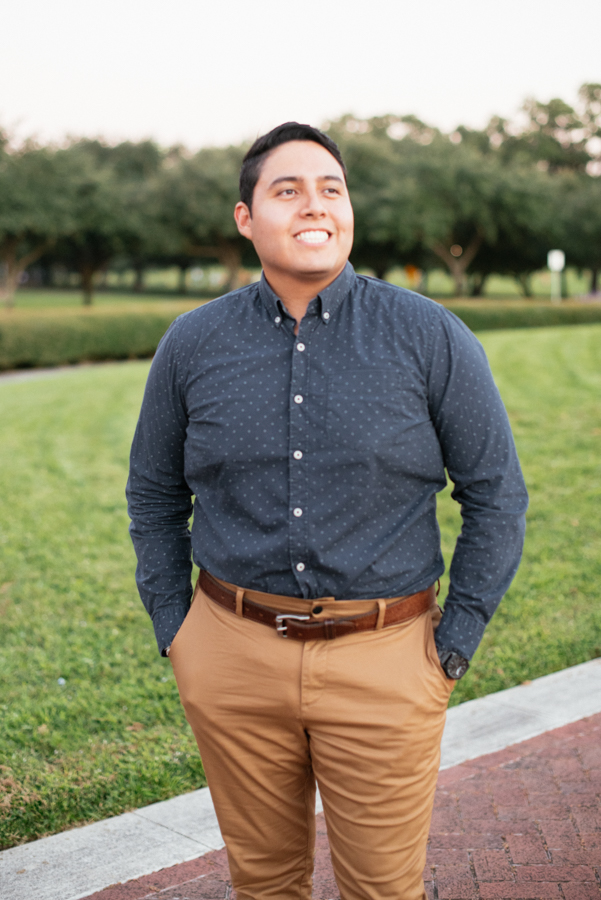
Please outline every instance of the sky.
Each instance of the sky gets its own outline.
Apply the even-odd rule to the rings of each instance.
[[[61,141],[67,136],[100,136],[111,142],[151,137],[163,145],[184,144],[193,149],[251,139],[283,121],[294,120],[318,125],[348,112],[360,116],[411,113],[448,132],[460,124],[482,128],[494,113],[513,118],[526,96],[545,100],[558,96],[572,103],[582,82],[601,82],[601,0],[410,0],[301,0],[210,0],[5,0],[0,19],[3,46],[0,55],[0,125],[20,139],[31,135],[42,141]]]

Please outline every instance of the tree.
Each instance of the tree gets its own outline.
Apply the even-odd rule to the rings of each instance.
[[[565,176],[559,185],[558,204],[561,208],[561,217],[563,228],[563,237],[560,245],[566,252],[567,264],[591,270],[590,293],[600,292],[599,274],[601,270],[601,179],[581,176]]]
[[[92,304],[95,275],[109,264],[117,254],[130,254],[141,266],[147,227],[148,176],[160,166],[160,152],[150,141],[136,145],[128,142],[112,147],[97,141],[82,140],[72,144],[65,152],[69,160],[73,227],[71,233],[63,238],[56,247],[55,258],[78,272],[81,277],[84,305]]]
[[[481,290],[485,279],[492,273],[510,275],[517,280],[525,296],[531,296],[531,275],[546,265],[547,252],[553,247],[561,245],[563,231],[557,212],[558,205],[557,178],[541,171],[523,166],[514,165],[510,167],[503,167],[499,173],[498,200],[495,206],[496,230],[494,240],[484,240],[473,269]]]
[[[351,260],[357,266],[364,266],[372,269],[378,278],[384,279],[387,271],[401,261],[405,242],[400,227],[403,221],[399,214],[399,202],[402,189],[390,139],[374,128],[373,122],[361,123],[351,117],[345,117],[329,127],[329,131],[340,145],[347,167],[347,181],[355,215],[355,233]],[[354,128],[361,125],[368,126],[357,133]]]
[[[238,175],[245,148],[232,146],[224,148],[206,148],[189,158],[182,156],[173,165],[164,167],[153,186],[151,205],[157,248],[162,246],[163,258],[170,258],[183,268],[198,258],[214,259],[224,267],[227,273],[227,289],[231,290],[239,285],[242,264],[257,265],[257,259],[251,244],[238,233],[233,217],[233,211],[238,198]]]
[[[511,162],[517,160],[532,161],[538,164],[540,168],[555,172],[565,170],[584,171],[590,158],[586,148],[586,140],[581,119],[574,108],[559,98],[553,98],[547,104],[530,97],[523,105],[522,110],[526,118],[526,123],[517,134],[511,133],[503,119],[497,119],[498,126],[496,132],[492,126],[492,134],[497,134],[502,137],[499,147],[499,154],[503,160]]]
[[[28,266],[37,260],[62,236],[74,227],[71,182],[64,152],[28,144],[16,149],[8,147],[6,140],[0,143],[0,260],[4,269],[4,284],[0,286],[0,297],[8,308],[12,306],[15,292],[22,274]]]
[[[380,277],[391,265],[408,262],[423,267],[434,259],[441,260],[453,278],[457,296],[466,294],[467,275],[484,243],[494,244],[497,238],[500,218],[507,218],[515,205],[506,200],[507,178],[495,155],[482,153],[479,147],[455,142],[413,117],[386,116],[364,121],[346,117],[331,127],[340,143],[348,165],[348,182],[355,209],[357,240],[353,258],[363,264],[372,266]]]
[[[134,291],[139,292],[143,289],[144,272],[155,244],[155,235],[148,205],[149,199],[149,186],[152,180],[160,172],[162,165],[180,157],[180,148],[176,147],[163,151],[154,141],[147,140],[136,143],[127,141],[110,148],[97,142],[99,158],[112,167],[116,180],[122,184],[128,199],[136,213],[137,222],[130,221],[129,227],[122,235],[124,250],[135,273]]]
[[[491,119],[486,129],[479,131],[460,126],[454,134],[464,143],[478,149],[482,153],[495,153],[504,164],[536,165],[539,169],[553,173],[568,171],[586,172],[590,175],[601,175],[601,84],[585,83],[580,87],[576,104],[572,106],[559,98],[554,98],[545,103],[529,97],[523,105],[517,118],[513,121],[496,116]]]
[[[472,275],[472,293],[481,292],[486,277],[493,272],[510,274],[518,280],[525,294],[530,292],[530,274],[546,264],[546,254],[554,246],[564,246],[563,209],[557,198],[563,172],[584,171],[590,160],[601,117],[601,88],[596,85],[584,85],[578,111],[559,100],[546,105],[530,100],[528,123],[519,142],[506,122],[500,141],[500,119],[486,131],[476,132],[463,127],[447,137],[414,117],[383,116],[363,121],[347,115],[329,127],[341,146],[348,165],[348,180],[356,215],[356,241],[352,260],[372,267],[380,278],[394,264],[411,263],[426,269],[433,259],[442,261],[454,279],[456,295],[466,294],[468,273]],[[592,223],[596,216],[591,212],[587,220]],[[584,173],[578,177],[591,181]]]
[[[424,147],[441,134],[413,116],[401,117],[390,115],[361,120],[349,115],[329,124],[328,131],[340,145],[348,170],[347,180],[355,215],[355,237],[351,259],[355,265],[370,267],[381,280],[392,267],[410,262],[421,267],[424,263],[424,249],[421,243],[417,219],[418,187],[410,164],[400,149],[406,150],[410,142]],[[407,145],[398,142],[403,138],[407,138]]]

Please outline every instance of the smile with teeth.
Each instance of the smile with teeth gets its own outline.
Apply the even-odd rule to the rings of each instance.
[[[295,239],[301,242],[317,245],[318,244],[322,244],[326,242],[330,236],[328,232],[323,230],[307,230],[295,235]]]

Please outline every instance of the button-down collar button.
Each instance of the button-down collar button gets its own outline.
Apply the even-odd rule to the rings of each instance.
[[[296,564],[296,570],[299,572],[303,572],[305,569],[305,564],[302,562],[300,562]]]
[[[278,324],[278,326],[281,322],[282,321],[280,316],[276,316],[274,320],[275,324]]]
[[[299,394],[298,394],[294,396],[294,402],[298,404],[301,404],[303,401],[303,396]]]
[[[312,608],[312,614],[316,615],[320,614],[323,610],[323,606],[319,605],[316,606]]]
[[[303,352],[305,349],[305,344],[301,342],[299,342],[298,344],[297,342],[296,348],[299,352]]]
[[[293,452],[294,459],[298,460],[302,459],[303,455],[302,451],[298,450],[297,450]]]
[[[294,516],[297,517],[301,517],[303,514],[303,510],[300,508],[295,508],[293,511]]]
[[[326,311],[326,312],[323,313],[323,318],[326,322],[327,321],[330,319],[330,313]]]

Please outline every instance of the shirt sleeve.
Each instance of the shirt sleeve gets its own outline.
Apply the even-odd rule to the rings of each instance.
[[[442,309],[433,330],[429,393],[430,412],[437,432],[448,474],[454,485],[452,496],[461,506],[462,526],[450,567],[450,587],[441,621],[436,632],[436,645],[470,659],[478,647],[485,629],[516,573],[522,553],[528,497],[507,415],[481,344],[460,320],[447,310]]]
[[[191,544],[189,522],[192,511],[191,492],[184,478],[184,444],[188,422],[178,350],[177,332],[182,320],[176,320],[161,341],[151,367],[130,455],[130,472],[126,491],[131,522],[130,531],[137,557],[136,581],[141,598],[153,622],[159,650],[164,656],[187,613],[191,596]]]

